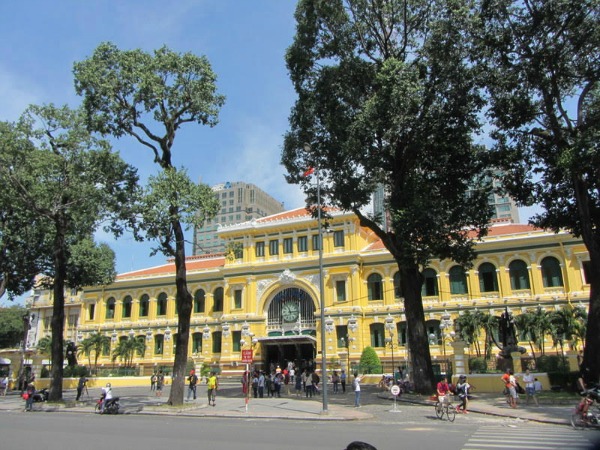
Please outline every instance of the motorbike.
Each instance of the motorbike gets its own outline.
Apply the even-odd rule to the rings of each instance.
[[[101,408],[103,400],[102,396],[97,402],[95,409],[95,413],[110,414],[118,414],[120,406],[119,401],[119,397],[115,397],[106,401],[103,412],[101,412]]]
[[[33,401],[36,402],[44,402],[48,401],[49,395],[49,391],[45,388],[35,392],[33,395]]]
[[[600,386],[595,386],[581,393],[585,398],[574,410],[571,417],[571,424],[573,428],[578,429],[589,427],[600,427]],[[583,408],[584,402],[587,402],[587,411],[585,414]]]

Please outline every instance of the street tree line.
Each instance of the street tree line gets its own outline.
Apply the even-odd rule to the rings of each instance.
[[[315,214],[319,207],[332,206],[351,211],[380,238],[399,266],[416,391],[430,393],[434,380],[421,295],[422,269],[433,259],[450,259],[468,268],[474,257],[475,241],[485,236],[492,213],[487,202],[494,176],[502,178],[504,190],[522,205],[540,204],[546,211],[533,218],[533,224],[553,230],[566,229],[583,239],[590,257],[590,300],[583,362],[594,380],[600,375],[600,160],[599,138],[600,116],[599,7],[596,1],[544,0],[298,0],[296,34],[285,59],[297,98],[290,115],[290,129],[284,137],[282,159],[288,182],[301,185]],[[184,170],[175,167],[172,162],[176,134],[187,122],[214,127],[225,98],[216,91],[216,77],[206,58],[161,48],[151,53],[121,50],[111,43],[101,43],[89,58],[74,65],[75,91],[84,98],[78,109],[48,105],[30,107],[16,123],[0,122],[0,177],[6,189],[0,193],[0,288],[17,295],[33,285],[35,274],[44,274],[53,292],[51,400],[61,399],[65,287],[110,283],[114,278],[114,253],[92,239],[99,225],[117,235],[130,228],[138,239],[148,238],[157,243],[155,250],[175,259],[176,303],[179,313],[171,404],[183,403],[192,297],[187,287],[184,229],[212,217],[219,207],[208,186],[192,184]],[[131,138],[154,160],[160,172],[141,189],[135,168],[124,163],[104,137]],[[364,213],[374,191],[384,187],[386,219]],[[318,184],[303,175],[309,167],[317,167]],[[489,131],[491,143],[486,147],[481,136]]]

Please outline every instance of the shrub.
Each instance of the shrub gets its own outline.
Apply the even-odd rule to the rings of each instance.
[[[74,365],[76,366],[66,366],[63,371],[63,376],[66,378],[78,378],[82,376],[87,376],[89,375],[89,371],[87,367],[79,365]]]
[[[486,373],[487,371],[487,363],[484,357],[477,357],[469,359],[469,369],[470,373]]]
[[[537,357],[536,363],[536,370],[540,372],[561,372],[565,373],[569,371],[568,363],[565,359],[560,356],[554,355],[544,355]]]
[[[382,372],[382,367],[381,362],[378,356],[375,351],[372,347],[365,347],[361,355],[360,362],[360,370],[363,374],[380,373]]]

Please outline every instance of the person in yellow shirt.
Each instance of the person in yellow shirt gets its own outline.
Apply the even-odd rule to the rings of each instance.
[[[215,372],[211,372],[210,376],[207,381],[207,393],[208,397],[209,405],[216,406],[215,402],[216,398],[216,392],[218,388],[218,380]]]

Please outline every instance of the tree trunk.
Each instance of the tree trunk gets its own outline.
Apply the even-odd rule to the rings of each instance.
[[[434,388],[435,383],[431,361],[428,337],[425,322],[424,312],[421,294],[422,280],[421,274],[416,266],[408,268],[402,266],[397,259],[400,274],[402,291],[405,299],[405,313],[407,321],[407,334],[410,353],[411,371],[411,380],[414,385],[416,392],[429,395]]]
[[[64,230],[66,230],[65,224],[56,224],[56,235],[54,243],[54,264],[55,276],[53,288],[54,299],[53,302],[53,315],[51,321],[52,342],[51,355],[52,366],[49,395],[49,401],[62,401],[63,364],[64,360],[63,347],[64,319],[64,292],[66,276],[66,262]]]
[[[176,242],[175,269],[176,267],[176,307],[178,307],[178,328],[176,344],[176,350],[173,369],[173,378],[172,385],[168,402],[171,405],[182,405],[184,401],[184,394],[188,353],[188,349],[192,303],[192,296],[187,287],[187,280],[185,254],[185,243],[183,230],[179,221],[174,221],[173,226]]]
[[[591,260],[591,271],[589,309],[582,367],[589,370],[584,376],[586,383],[597,383],[600,376],[600,264],[595,264]]]

